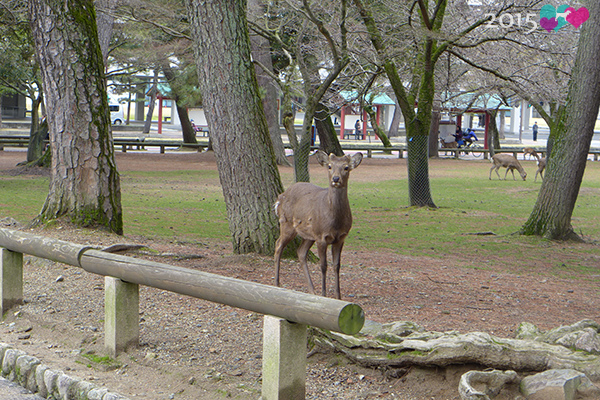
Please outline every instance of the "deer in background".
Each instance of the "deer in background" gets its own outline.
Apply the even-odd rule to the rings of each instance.
[[[536,151],[536,150],[530,147],[525,147],[523,150],[523,156],[525,160],[525,156],[527,155],[531,156],[529,158],[533,157],[537,158],[538,162],[540,159],[540,157]]]
[[[514,156],[507,154],[499,153],[494,155],[491,159],[492,163],[494,164],[490,170],[489,178],[491,181],[491,175],[493,169],[501,180],[498,170],[502,167],[507,168],[504,179],[505,181],[508,171],[510,170],[513,176],[513,180],[516,180],[514,174],[514,169],[518,170],[523,180],[525,181],[527,174],[521,165],[518,161]]]
[[[546,166],[546,157],[539,159],[538,164],[538,169],[536,172],[535,178],[534,181],[538,181],[537,180],[538,173],[543,181],[543,173]]]
[[[362,160],[362,153],[357,153],[352,156],[338,157],[332,154],[328,155],[324,152],[319,150],[315,155],[320,165],[328,167],[329,175],[329,184],[326,189],[306,182],[295,183],[279,196],[275,206],[275,211],[280,223],[280,236],[276,243],[274,256],[276,272],[275,277],[275,285],[279,287],[279,276],[281,255],[287,244],[298,235],[303,239],[297,250],[298,258],[303,268],[310,291],[314,294],[315,290],[307,265],[307,255],[312,246],[316,241],[322,276],[322,295],[326,297],[327,247],[331,244],[332,261],[335,274],[335,295],[337,299],[341,299],[339,274],[341,253],[345,240],[352,225],[352,217],[347,192],[347,188],[350,171],[358,167]]]

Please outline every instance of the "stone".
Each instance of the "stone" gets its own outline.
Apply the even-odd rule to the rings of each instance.
[[[584,351],[594,354],[600,354],[600,336],[596,330],[590,327],[581,330],[569,333],[565,335],[556,341],[556,344],[559,344],[568,348]]]
[[[21,356],[25,355],[26,353],[22,351],[10,348],[5,351],[4,356],[2,363],[2,376],[14,382],[16,378],[16,370],[15,368],[16,364],[16,360]]]
[[[567,369],[555,369],[546,371],[524,378],[521,382],[520,388],[522,394],[526,396],[528,400],[589,400],[600,398],[600,388],[593,385],[586,375],[578,371]]]
[[[534,324],[527,322],[522,322],[518,327],[516,333],[516,339],[525,340],[535,340],[543,334]]]
[[[41,397],[46,398],[48,397],[48,392],[47,387],[45,383],[44,377],[47,370],[49,370],[49,366],[45,365],[38,365],[35,371],[35,381],[37,389],[37,392]]]
[[[35,381],[35,369],[37,365],[41,364],[40,360],[34,357],[27,355],[23,355],[18,357],[16,361],[16,381],[22,386],[27,388],[32,387],[36,388]],[[34,392],[38,390],[29,389]]]
[[[494,370],[492,371],[470,371],[462,375],[459,384],[459,393],[462,400],[490,400],[497,396],[507,384],[518,382],[518,377],[516,371],[504,371]]]
[[[88,400],[103,400],[105,395],[109,392],[106,388],[94,388],[88,392]]]

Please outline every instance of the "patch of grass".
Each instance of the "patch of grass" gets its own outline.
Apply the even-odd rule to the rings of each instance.
[[[88,368],[93,368],[96,366],[100,366],[106,370],[111,370],[119,368],[122,365],[117,360],[113,359],[108,356],[100,356],[91,351],[86,353],[82,353],[81,356],[89,361]]]

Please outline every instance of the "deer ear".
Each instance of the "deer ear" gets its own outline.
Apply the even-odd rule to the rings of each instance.
[[[350,168],[352,169],[357,168],[360,164],[363,158],[363,154],[359,152],[358,152],[351,157]]]
[[[327,154],[323,151],[322,150],[318,150],[316,153],[316,156],[317,160],[321,166],[324,166],[328,164],[329,162],[329,158]]]

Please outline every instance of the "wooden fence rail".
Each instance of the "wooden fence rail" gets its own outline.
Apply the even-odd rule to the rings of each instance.
[[[0,304],[2,313],[11,307],[22,302],[23,268],[23,254],[30,255],[82,268],[89,272],[105,276],[105,348],[110,355],[114,356],[139,342],[139,288],[140,284],[252,311],[265,315],[263,335],[263,399],[304,399],[305,392],[307,327],[311,326],[352,335],[360,331],[364,323],[364,313],[360,306],[347,302],[217,275],[195,270],[103,252],[88,246],[76,244],[19,231],[0,228]]]

